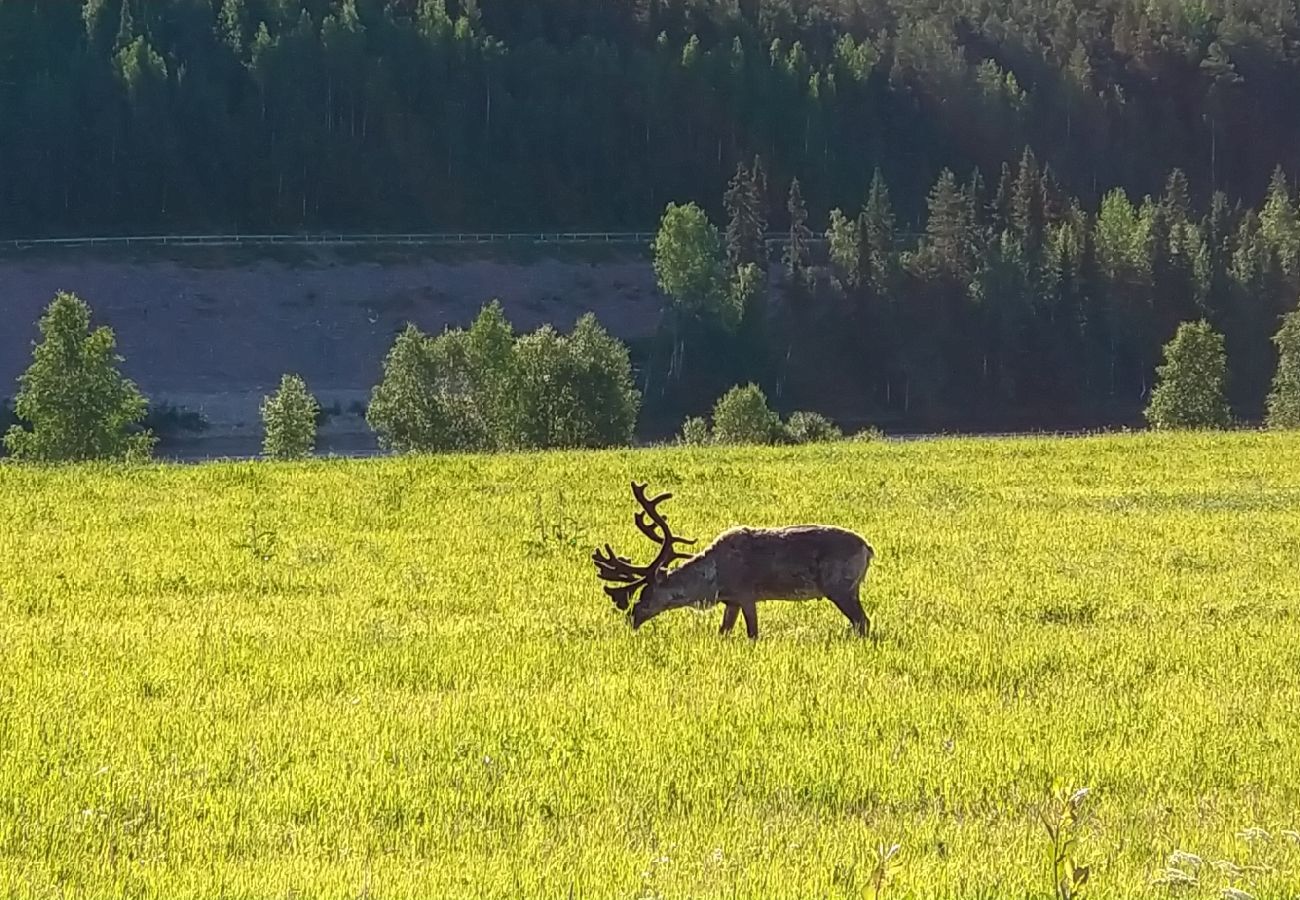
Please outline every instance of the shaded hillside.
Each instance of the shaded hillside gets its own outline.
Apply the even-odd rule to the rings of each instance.
[[[413,254],[378,259],[345,252],[319,252],[293,259],[193,250],[118,260],[73,251],[28,259],[0,255],[0,275],[8,324],[0,333],[0,398],[14,395],[17,375],[29,364],[38,316],[57,290],[71,290],[90,302],[97,322],[114,328],[126,373],[153,399],[204,414],[214,426],[209,439],[231,430],[252,435],[259,424],[258,405],[285,372],[301,373],[326,406],[337,408],[341,425],[366,430],[357,412],[380,377],[381,365],[396,333],[409,321],[432,333],[469,324],[486,300],[499,297],[517,330],[531,330],[546,322],[566,331],[583,312],[594,311],[613,333],[628,340],[654,334],[662,306],[649,262],[636,256],[587,262],[571,258],[518,262],[482,259],[442,261]]]
[[[800,176],[815,218],[863,197],[873,167],[881,167],[909,220],[920,220],[925,192],[944,165],[964,174],[979,166],[990,180],[1028,144],[1088,208],[1115,185],[1137,196],[1158,191],[1170,169],[1181,168],[1204,199],[1216,188],[1254,205],[1277,163],[1295,175],[1300,144],[1300,29],[1294,4],[1277,0],[1130,3],[1123,0],[954,0],[940,4],[898,0],[614,0],[607,2],[472,0],[92,0],[64,3],[4,0],[0,13],[0,233],[19,235],[185,229],[650,227],[669,200],[716,203],[738,160],[765,157],[775,187]]]

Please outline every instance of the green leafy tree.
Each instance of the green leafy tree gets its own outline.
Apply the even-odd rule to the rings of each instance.
[[[712,435],[708,422],[702,417],[689,417],[683,423],[679,437],[678,442],[687,446],[703,446],[712,442]]]
[[[713,434],[716,442],[726,444],[772,444],[781,437],[782,430],[779,416],[769,408],[765,394],[756,384],[733,387],[717,401],[713,414]]]
[[[579,399],[578,378],[564,338],[549,324],[518,339],[515,350],[518,379],[517,383],[519,410],[517,442],[526,449],[571,448],[583,446],[584,423]]]
[[[382,381],[374,388],[367,412],[367,420],[378,436],[381,446],[400,452],[464,451],[482,449],[487,446],[488,434],[471,396],[467,348],[463,332],[447,332],[433,339],[411,324],[395,340],[384,362]]]
[[[280,460],[300,459],[310,455],[315,446],[317,434],[316,419],[320,412],[319,404],[301,377],[295,374],[284,374],[277,392],[264,399],[261,409],[264,425],[263,453],[269,458]]]
[[[499,300],[493,300],[482,308],[464,339],[468,383],[457,388],[471,396],[488,436],[488,443],[500,450],[514,447],[518,436],[519,398],[517,390],[518,376],[515,351],[515,335]]]
[[[630,359],[626,346],[608,334],[591,314],[584,315],[567,337],[548,326],[517,338],[496,301],[484,307],[470,330],[449,330],[432,339],[410,325],[396,340],[385,361],[383,379],[375,389],[367,415],[383,446],[403,452],[498,450],[521,448],[599,447],[630,443],[641,399],[633,383]]]
[[[1271,391],[1267,399],[1267,423],[1270,428],[1283,429],[1300,429],[1300,311],[1293,311],[1285,317],[1281,328],[1273,339],[1278,348],[1279,360]]]
[[[721,237],[701,208],[694,204],[668,204],[654,243],[654,266],[661,290],[670,298],[673,308],[679,315],[714,319],[733,325],[739,321],[740,312],[729,289]]]
[[[609,334],[599,323],[593,313],[587,313],[580,318],[566,341],[575,375],[575,396],[580,414],[581,427],[574,436],[576,447],[597,447],[625,445],[632,441],[640,404],[640,394],[634,385],[630,357],[627,346]]]
[[[1182,323],[1173,339],[1164,347],[1164,363],[1157,370],[1157,383],[1145,414],[1151,426],[1158,429],[1223,428],[1229,424],[1229,410],[1225,399],[1226,361],[1223,338],[1205,321]]]
[[[58,292],[38,324],[43,340],[35,347],[32,364],[21,377],[15,404],[16,415],[31,427],[12,426],[5,437],[6,448],[17,459],[58,462],[147,459],[156,440],[150,432],[136,430],[147,414],[147,402],[132,382],[121,375],[115,366],[123,360],[115,352],[115,336],[107,326],[90,329],[91,311],[86,303],[72,293]]]

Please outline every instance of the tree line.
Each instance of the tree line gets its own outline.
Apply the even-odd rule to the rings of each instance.
[[[587,314],[566,337],[547,325],[525,336],[516,334],[496,301],[485,305],[471,327],[429,336],[410,325],[398,335],[384,362],[382,380],[374,387],[366,416],[382,447],[402,453],[480,452],[626,446],[634,441],[641,396],[633,384],[628,350]],[[107,325],[92,327],[90,306],[74,294],[59,292],[37,324],[41,335],[20,385],[0,447],[22,462],[62,463],[98,461],[140,462],[151,456],[158,438],[147,425],[147,400],[118,369],[115,335]],[[1232,419],[1224,389],[1227,367],[1222,337],[1204,320],[1182,323],[1165,350],[1145,417],[1157,429],[1228,428]],[[692,415],[683,422],[676,441],[683,445],[824,443],[844,439],[843,431],[823,414],[802,410],[783,421],[757,384],[734,385],[717,399],[710,419]],[[303,459],[314,451],[321,407],[300,376],[287,372],[274,393],[263,398],[264,456],[280,460]],[[1267,400],[1269,427],[1300,430],[1300,311],[1291,312],[1274,338],[1280,357]],[[872,427],[854,434],[854,440],[874,440],[880,431]]]
[[[1203,320],[1226,340],[1225,394],[1237,419],[1260,420],[1278,360],[1274,337],[1300,295],[1300,211],[1281,168],[1275,170],[1262,205],[1252,209],[1216,190],[1203,205],[1184,171],[1174,168],[1157,194],[1133,198],[1117,187],[1107,192],[1094,212],[1065,190],[1052,167],[1029,148],[988,182],[977,168],[963,177],[944,168],[928,191],[923,233],[915,245],[901,245],[892,189],[878,169],[859,203],[829,211],[825,247],[813,247],[805,194],[798,178],[789,182],[785,208],[774,209],[766,200],[768,176],[762,159],[739,165],[723,197],[726,221],[717,226],[701,206],[669,204],[655,243],[655,265],[672,314],[665,339],[646,364],[660,373],[655,402],[687,404],[725,384],[754,379],[798,406],[820,396],[823,404],[888,422],[974,425],[1000,421],[1112,424],[1137,420],[1148,402],[1161,350],[1182,323]],[[770,255],[762,236],[774,218],[788,222],[779,260]]]
[[[798,175],[814,219],[863,195],[877,167],[894,188],[901,223],[923,218],[925,193],[940,171],[996,173],[1028,144],[1087,209],[1115,186],[1135,197],[1157,193],[1167,172],[1179,167],[1207,198],[1217,190],[1253,206],[1277,163],[1292,177],[1299,167],[1300,27],[1293,3],[1273,0],[1133,4],[1124,0],[956,0],[936,5],[907,0],[608,0],[604,2],[481,0],[88,0],[76,3],[2,0],[0,15],[0,234],[13,235],[174,230],[645,228],[671,200],[696,202],[720,216],[716,199],[739,162],[763,155],[777,186]]]

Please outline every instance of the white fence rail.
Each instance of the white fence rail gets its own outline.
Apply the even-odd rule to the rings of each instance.
[[[213,247],[283,245],[288,246],[327,246],[397,245],[412,246],[518,245],[650,245],[656,236],[653,232],[551,232],[517,233],[482,232],[404,233],[193,234],[61,237],[57,238],[12,238],[0,240],[0,248],[13,249],[72,247],[166,247],[172,246]],[[767,238],[768,245],[782,245],[788,238],[782,233],[770,233]],[[813,242],[825,241],[825,234],[813,233]]]

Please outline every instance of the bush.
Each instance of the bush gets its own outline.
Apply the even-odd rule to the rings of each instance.
[[[837,441],[843,438],[842,431],[824,416],[816,412],[798,411],[790,416],[785,426],[786,436],[791,442],[799,444],[812,443],[824,443]]]
[[[684,421],[679,438],[681,444],[689,446],[703,446],[712,442],[712,436],[707,421],[701,417],[690,417]]]
[[[487,431],[470,392],[464,332],[447,332],[434,339],[409,324],[395,341],[384,362],[382,381],[375,387],[367,412],[367,421],[376,432],[382,447],[400,452],[428,452],[483,449],[487,443]]]
[[[1279,360],[1271,391],[1267,399],[1267,423],[1270,428],[1281,429],[1300,429],[1300,311],[1294,311],[1285,317],[1281,328],[1273,339],[1279,349]]]
[[[880,429],[873,426],[869,426],[853,434],[849,439],[854,442],[874,442],[884,439],[884,434]]]
[[[320,412],[319,404],[309,391],[302,378],[294,374],[285,374],[275,395],[263,399],[262,412],[265,430],[263,449],[267,457],[281,460],[298,459],[308,456],[314,448],[316,440],[317,418]]]
[[[3,439],[10,453],[20,459],[59,462],[148,458],[156,441],[152,433],[140,428],[148,404],[132,382],[118,373],[114,333],[104,325],[91,331],[89,305],[71,293],[59,292],[38,324],[43,340],[34,350],[32,364],[20,378],[21,388],[14,403],[17,418],[28,423],[11,425]]]
[[[1151,426],[1158,429],[1198,428],[1223,428],[1229,424],[1229,411],[1224,395],[1226,360],[1223,338],[1205,321],[1183,323],[1164,349],[1165,362],[1157,369],[1157,383],[1145,414]]]
[[[713,412],[713,428],[714,438],[719,444],[773,444],[780,438],[782,429],[779,416],[769,408],[765,395],[757,385],[751,383],[744,386],[734,387],[719,399]]]
[[[430,339],[411,326],[397,339],[384,364],[384,379],[375,389],[366,417],[384,446],[401,451],[498,450],[519,448],[598,447],[630,443],[641,398],[633,385],[630,359],[626,347],[608,334],[590,313],[580,319],[571,335],[563,336],[549,326],[517,339],[496,301],[485,307],[469,331],[454,330]]]
[[[210,423],[201,413],[175,406],[164,401],[157,404],[149,404],[143,423],[145,428],[162,438],[185,432],[198,433],[208,430]]]

